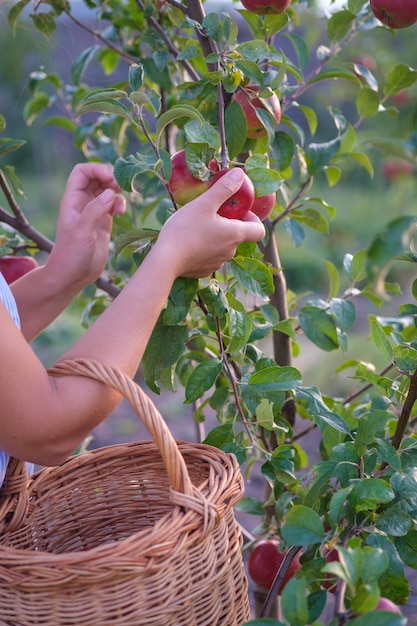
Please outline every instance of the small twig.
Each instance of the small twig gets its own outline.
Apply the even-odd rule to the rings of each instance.
[[[412,409],[417,399],[417,369],[411,377],[408,391],[397,425],[395,432],[392,439],[392,444],[395,449],[398,449],[400,445],[406,428],[411,414]]]

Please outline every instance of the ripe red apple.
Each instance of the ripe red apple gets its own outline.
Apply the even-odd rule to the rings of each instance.
[[[252,580],[261,587],[268,589],[272,586],[274,580],[285,554],[280,551],[277,540],[267,539],[269,540],[263,540],[256,544],[249,556],[248,563],[248,572]],[[288,582],[301,567],[298,554],[290,565],[283,579],[282,590]]]
[[[25,274],[32,270],[37,268],[39,265],[35,258],[31,256],[4,256],[0,258],[0,271],[8,284],[12,283]]]
[[[370,0],[370,6],[372,11],[376,18],[384,24],[394,29],[398,29],[408,27],[417,22],[417,4],[416,0]]]
[[[256,197],[252,205],[251,210],[254,213],[262,220],[266,219],[271,212],[275,205],[276,197],[276,193],[272,193],[260,197]]]
[[[176,203],[183,205],[193,200],[209,188],[209,182],[201,180],[193,176],[186,162],[186,152],[184,148],[171,156],[172,171],[169,186]],[[220,171],[217,160],[213,158],[209,164],[209,169],[214,172]]]
[[[221,216],[233,219],[240,219],[246,215],[251,210],[255,197],[255,191],[254,186],[250,178],[245,174],[242,184],[238,191],[221,205],[218,212]],[[214,174],[209,183],[210,187],[229,170],[225,169]]]
[[[262,99],[258,97],[259,87],[255,85],[250,84],[243,89],[239,89],[234,95],[235,101],[239,103],[243,110],[244,115],[246,119],[247,129],[247,138],[254,138],[262,137],[267,135],[267,131],[257,116],[255,109],[258,108],[271,112],[277,125],[281,119],[281,105],[278,97],[275,92],[268,99]]]
[[[404,176],[410,176],[416,174],[416,168],[409,162],[404,160],[398,159],[387,159],[381,163],[381,174],[386,180],[391,181],[397,178]]]
[[[292,0],[241,0],[244,7],[249,11],[253,13],[261,15],[270,14],[279,14],[286,10],[291,3]]]
[[[397,614],[402,615],[402,613],[399,607],[393,602],[389,599],[384,597],[381,597],[377,605],[375,610],[386,611],[392,612]]]

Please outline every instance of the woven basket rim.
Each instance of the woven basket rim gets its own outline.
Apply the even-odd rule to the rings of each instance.
[[[16,561],[29,558],[33,565],[52,564],[59,561],[62,565],[86,563],[91,560],[104,559],[112,552],[116,544],[120,552],[126,551],[125,556],[118,555],[118,561],[128,563],[132,561],[129,549],[131,543],[137,544],[141,540],[149,544],[150,551],[153,537],[160,539],[162,527],[171,524],[172,520],[181,517],[186,535],[186,528],[192,526],[201,526],[201,513],[191,509],[184,510],[184,505],[172,502],[173,495],[182,496],[170,487],[172,509],[160,517],[153,526],[144,528],[130,534],[126,537],[81,550],[75,550],[59,552],[16,547],[2,543],[2,537],[0,533],[0,571]],[[36,488],[48,479],[54,480],[56,476],[68,474],[68,466],[76,471],[82,466],[94,465],[95,457],[106,454],[107,458],[119,458],[122,451],[128,458],[135,449],[145,446],[158,452],[156,444],[151,439],[124,443],[112,444],[70,456],[62,465],[42,469],[37,472],[29,479],[28,490],[29,497],[34,496],[36,501]],[[176,440],[179,449],[185,457],[190,457],[192,452],[196,452],[196,460],[205,462],[214,466],[213,459],[216,463],[216,472],[219,476],[229,470],[234,473],[237,465],[235,456],[208,444],[191,442],[183,440]],[[224,516],[227,510],[238,501],[238,497],[232,498],[224,511],[220,511],[213,499],[213,492],[203,493],[205,487],[204,483],[194,489],[200,493],[204,499],[214,506],[217,516]],[[30,526],[31,513],[19,529],[20,533],[25,526]],[[5,532],[3,536],[7,537],[9,533]],[[220,491],[220,499],[224,499]],[[189,541],[194,542],[190,535]],[[163,461],[161,457],[161,466]]]

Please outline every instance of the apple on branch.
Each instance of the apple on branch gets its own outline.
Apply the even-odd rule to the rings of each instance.
[[[218,210],[218,214],[224,217],[232,219],[240,219],[246,215],[251,209],[255,199],[255,188],[250,178],[245,174],[242,184],[238,191],[224,202]],[[211,186],[229,170],[226,168],[214,174],[214,175],[209,182],[209,186]]]
[[[171,160],[172,171],[169,183],[169,187],[176,203],[181,206],[190,202],[196,198],[209,188],[209,180],[202,180],[193,176],[186,162],[186,150],[183,149],[172,155]],[[216,172],[220,170],[217,161],[214,157],[210,162],[208,167],[211,172]]]
[[[370,7],[375,17],[384,24],[389,27],[395,29],[399,29],[411,26],[417,22],[417,0],[370,0]]]
[[[291,3],[292,0],[241,0],[243,6],[249,11],[256,14],[260,15],[275,14],[279,14],[285,11]]]
[[[24,256],[19,256],[7,255],[0,258],[0,271],[8,284],[12,283],[27,273],[40,266],[34,257],[28,255]]]
[[[267,136],[267,131],[256,113],[256,109],[261,109],[270,113],[273,120],[278,125],[281,119],[281,106],[279,98],[275,92],[268,98],[262,98],[258,96],[259,88],[257,85],[250,84],[240,89],[234,95],[235,101],[239,103],[242,108],[246,120],[247,128],[247,138],[257,138]]]
[[[257,215],[261,221],[262,221],[268,217],[272,211],[275,205],[276,199],[276,193],[272,193],[262,196],[256,198],[256,195],[250,211]]]

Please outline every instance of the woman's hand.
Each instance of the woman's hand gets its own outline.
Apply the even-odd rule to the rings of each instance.
[[[185,205],[169,218],[162,229],[155,247],[155,252],[166,257],[165,265],[177,276],[190,277],[205,277],[222,267],[224,263],[233,257],[239,244],[243,242],[261,241],[265,235],[265,228],[257,216],[249,211],[243,220],[229,219],[218,215],[217,211],[225,201],[239,190],[244,178],[244,172],[239,168],[235,168],[223,176],[207,191],[191,202]]]
[[[112,165],[93,163],[76,164],[69,177],[64,194],[62,198],[57,228],[55,245],[46,264],[46,269],[56,273],[63,288],[70,287],[79,290],[99,277],[105,266],[108,256],[113,214],[122,214],[125,210],[125,199],[119,194],[120,190],[114,178]]]

